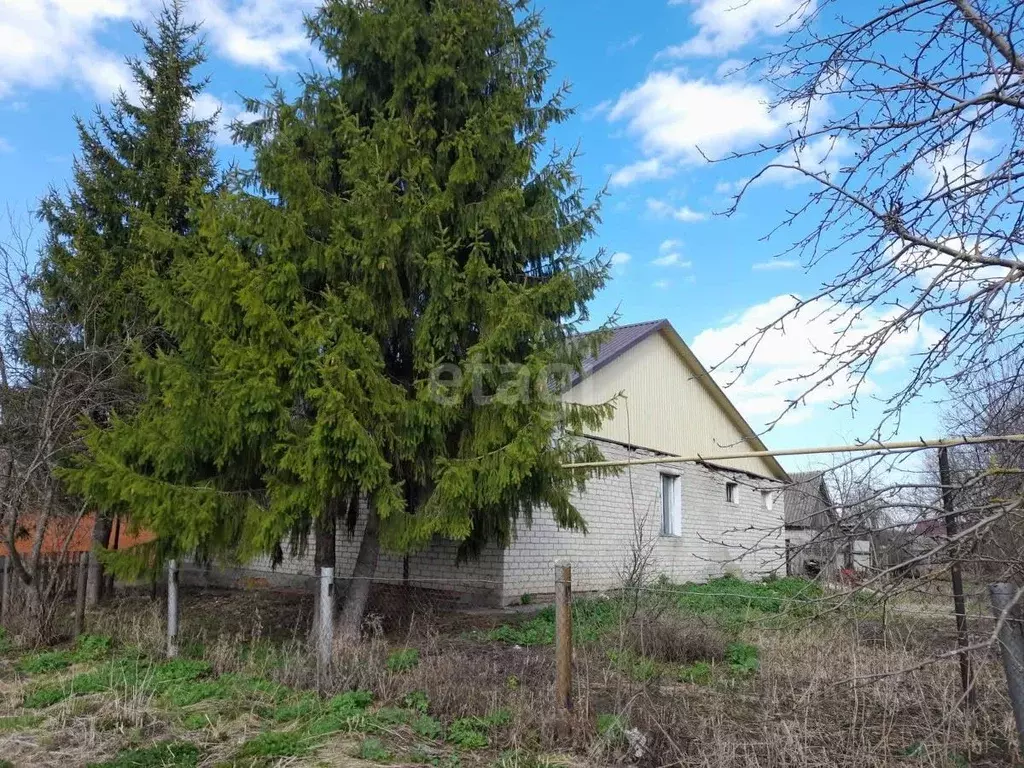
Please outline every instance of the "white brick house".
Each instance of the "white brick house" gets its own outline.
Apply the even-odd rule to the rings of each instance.
[[[651,546],[653,568],[675,581],[699,581],[734,570],[753,576],[785,570],[782,485],[789,481],[785,472],[773,458],[753,458],[720,463],[648,464],[632,467],[615,476],[591,480],[575,502],[589,529],[586,534],[558,529],[550,518],[537,513],[531,527],[520,526],[509,549],[487,548],[478,560],[456,565],[456,544],[440,540],[408,559],[408,582],[417,586],[458,592],[494,603],[507,604],[520,601],[523,595],[552,593],[557,562],[571,561],[576,591],[616,589],[639,529]],[[563,396],[569,402],[600,403],[619,395],[615,414],[596,434],[584,436],[595,441],[607,459],[617,459],[764,450],[764,446],[668,322],[661,320],[618,328],[596,357],[585,362],[584,373]],[[314,574],[311,549],[303,556],[287,556],[274,570],[268,560],[254,561],[240,572],[206,572],[206,577],[239,581],[309,580]],[[341,581],[352,574],[361,535],[359,527],[353,536],[338,531],[336,574]],[[376,578],[380,582],[403,581],[403,557],[381,553]]]

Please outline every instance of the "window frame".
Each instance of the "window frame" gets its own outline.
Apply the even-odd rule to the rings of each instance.
[[[739,504],[738,493],[739,484],[734,481],[726,481],[725,488],[726,503],[733,505]]]
[[[767,489],[761,489],[761,495],[764,509],[767,511],[773,511],[775,498],[774,491]]]
[[[661,515],[660,536],[674,538],[682,536],[682,524],[683,520],[682,503],[681,475],[675,472],[659,471],[661,506]],[[671,507],[667,507],[666,484],[671,485]]]

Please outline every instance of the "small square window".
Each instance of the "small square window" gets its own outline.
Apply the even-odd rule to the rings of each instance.
[[[726,501],[733,504],[738,503],[738,484],[734,482],[726,482]]]
[[[774,492],[767,490],[762,490],[761,493],[763,504],[765,509],[769,511],[773,510],[774,500]]]
[[[677,536],[681,534],[681,501],[679,487],[679,476],[670,474],[661,474],[662,518],[661,534],[667,536]]]

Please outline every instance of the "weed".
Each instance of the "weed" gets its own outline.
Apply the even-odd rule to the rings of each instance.
[[[499,758],[492,764],[494,768],[564,768],[566,763],[549,758],[538,756],[521,749],[503,751]]]
[[[680,668],[678,676],[679,681],[697,684],[707,684],[711,682],[713,671],[713,667],[709,662],[700,661]]]
[[[74,656],[70,651],[60,650],[58,651],[47,651],[29,655],[22,658],[16,665],[17,670],[25,674],[46,674],[65,669],[71,666],[74,661]]]
[[[608,630],[617,625],[621,617],[621,607],[617,600],[582,599],[575,601],[572,609],[574,638],[584,642],[593,642]],[[555,632],[555,612],[553,606],[542,610],[533,618],[528,621],[512,625],[501,625],[490,632],[488,637],[493,640],[524,646],[553,644]]]
[[[29,691],[25,697],[23,703],[23,707],[31,709],[41,709],[49,707],[65,699],[72,695],[71,690],[60,686],[44,686]]]
[[[441,738],[443,733],[443,728],[440,722],[427,714],[423,714],[411,723],[412,731],[422,738],[432,740],[436,740]]]
[[[386,662],[386,666],[389,671],[399,673],[411,670],[418,666],[420,659],[420,651],[414,648],[402,648],[391,653],[388,657]]]
[[[368,738],[362,742],[359,754],[360,758],[376,762],[385,762],[391,760],[391,754],[380,740],[376,738]]]
[[[454,745],[464,749],[478,749],[487,747],[490,743],[489,734],[494,728],[508,724],[511,719],[511,713],[506,710],[499,710],[486,717],[475,717],[461,718],[452,722],[447,731],[447,740]]]
[[[288,757],[305,755],[309,750],[309,745],[300,732],[290,731],[292,732],[265,732],[244,743],[238,753],[239,757]]]
[[[201,753],[197,746],[188,742],[163,742],[146,748],[134,749],[122,751],[112,760],[102,763],[91,764],[90,768],[193,768],[198,765]]]
[[[608,651],[608,657],[615,668],[636,682],[647,682],[658,676],[661,670],[657,662],[653,660],[628,650],[618,651]]]
[[[402,699],[402,705],[407,708],[415,710],[422,713],[427,713],[429,706],[429,697],[422,691],[416,690],[405,695]]]
[[[184,681],[167,685],[162,692],[160,698],[166,703],[179,707],[186,707],[208,699],[222,699],[230,697],[232,691],[230,685],[224,680],[212,680]]]
[[[598,734],[604,739],[610,743],[621,741],[624,737],[627,725],[625,719],[619,715],[606,713],[597,715],[596,726]]]
[[[521,596],[520,604],[524,606],[528,606],[534,602],[534,597],[531,593],[526,593]]]
[[[81,662],[96,661],[106,657],[110,653],[112,645],[112,640],[109,636],[87,635],[82,635],[77,639],[74,654],[74,661]]]
[[[738,642],[730,645],[727,650],[726,657],[732,671],[737,674],[748,675],[757,672],[759,665],[759,656],[757,647],[746,643]]]
[[[321,708],[321,701],[315,694],[307,693],[288,703],[280,705],[270,713],[270,718],[277,722],[288,722],[311,716]]]

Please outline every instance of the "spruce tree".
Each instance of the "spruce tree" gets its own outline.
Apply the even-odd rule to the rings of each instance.
[[[139,96],[136,104],[121,90],[105,113],[98,108],[92,121],[75,118],[80,146],[74,164],[72,185],[65,191],[52,189],[41,202],[40,215],[47,228],[38,287],[46,309],[71,323],[72,343],[95,348],[135,345],[145,355],[172,342],[158,326],[155,312],[146,297],[147,284],[169,278],[174,255],[170,250],[143,246],[162,230],[180,236],[190,233],[190,207],[197,194],[211,187],[216,173],[212,138],[216,117],[200,120],[193,117],[194,103],[207,84],[194,73],[206,58],[197,25],[185,23],[183,1],[175,0],[157,15],[153,32],[138,24],[135,28],[143,46],[143,56],[127,61]],[[97,546],[105,547],[110,534],[110,514],[98,514],[93,537]],[[136,381],[120,381],[122,411],[140,394]],[[99,562],[94,561],[89,599],[99,599]],[[107,414],[93,414],[94,418],[103,423]]]
[[[589,301],[607,277],[606,262],[580,253],[597,221],[597,201],[587,201],[572,160],[549,145],[547,129],[567,118],[564,88],[548,93],[547,33],[523,0],[330,0],[307,22],[311,38],[328,63],[327,71],[306,76],[296,99],[280,93],[248,107],[266,116],[242,133],[254,155],[254,168],[231,190],[211,197],[197,218],[199,248],[175,272],[173,287],[158,298],[159,316],[179,345],[142,365],[153,394],[140,412],[90,436],[91,460],[75,475],[80,488],[105,504],[131,502],[137,518],[182,552],[231,553],[240,559],[274,550],[281,538],[314,520],[333,521],[342,508],[351,529],[365,498],[365,529],[342,623],[346,631],[357,632],[380,547],[395,552],[416,552],[438,535],[460,542],[460,557],[474,557],[489,541],[503,545],[542,508],[564,527],[586,528],[570,497],[584,479],[561,464],[598,455],[596,448],[571,436],[597,426],[610,407],[564,405],[552,391],[560,372],[578,369],[601,335],[580,335]]]

